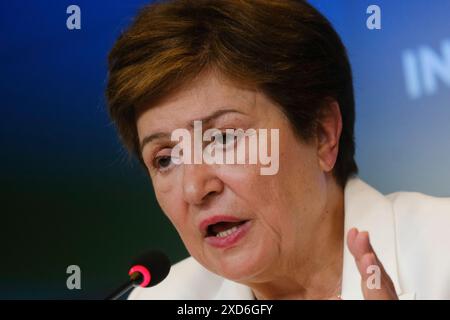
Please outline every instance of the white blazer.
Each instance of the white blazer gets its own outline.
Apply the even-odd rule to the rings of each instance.
[[[437,198],[414,192],[398,192],[385,196],[358,178],[352,178],[347,183],[345,190],[345,236],[350,228],[355,227],[369,232],[372,245],[379,258],[393,282],[400,299],[450,299],[450,198]],[[188,257],[172,266],[170,273],[163,282],[152,288],[135,288],[128,299],[239,299],[255,299],[250,288],[219,276],[207,270],[192,257]],[[342,299],[363,299],[361,288],[361,279],[354,260],[347,247],[345,245],[343,260]]]

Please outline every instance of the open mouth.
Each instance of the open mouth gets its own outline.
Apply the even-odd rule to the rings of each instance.
[[[207,229],[206,236],[207,237],[211,237],[224,238],[234,233],[244,224],[250,220],[244,220],[240,221],[233,221],[235,222],[227,221],[223,221],[209,225]]]

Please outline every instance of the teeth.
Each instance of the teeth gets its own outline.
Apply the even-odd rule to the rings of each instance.
[[[236,231],[238,227],[236,226],[233,227],[224,231],[220,232],[216,234],[216,237],[225,237],[231,234]]]

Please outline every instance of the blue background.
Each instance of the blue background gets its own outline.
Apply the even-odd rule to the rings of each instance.
[[[136,12],[146,1],[22,1],[0,1],[0,56],[1,70],[0,87],[1,107],[0,128],[1,150],[0,167],[1,173],[0,298],[101,298],[125,279],[129,259],[146,248],[162,248],[175,263],[187,255],[178,235],[158,207],[148,179],[137,163],[128,159],[106,114],[104,94],[107,70],[106,57],[120,31],[127,26]],[[433,51],[443,67],[441,71],[450,73],[450,48],[446,54],[444,44],[450,42],[450,1],[442,0],[429,1],[349,0],[335,1],[315,0],[310,2],[331,20],[347,47],[353,68],[357,110],[356,130],[357,160],[362,178],[384,193],[402,190],[417,191],[439,196],[450,196],[450,81],[438,77],[434,93],[413,97],[408,93],[402,57],[406,51],[411,52],[421,66],[420,51],[425,47]],[[79,265],[82,271],[82,290],[67,290],[66,285],[66,267],[72,264]],[[66,26],[66,7],[76,3],[81,9],[81,30],[68,30]],[[376,3],[381,9],[381,30],[370,30],[366,27],[367,7]]]

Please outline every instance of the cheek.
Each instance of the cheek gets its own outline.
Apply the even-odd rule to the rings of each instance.
[[[259,165],[241,165],[237,166],[225,166],[217,173],[237,200],[235,202],[243,204],[244,215],[249,215],[248,217],[256,220],[261,232],[272,240],[279,242],[281,231],[284,229],[283,222],[286,221],[282,216],[288,214],[289,204],[284,197],[283,185],[279,175],[268,176],[260,175]]]
[[[181,185],[174,180],[169,177],[163,177],[161,178],[152,178],[153,187],[157,201],[159,205],[164,213],[174,226],[178,232],[182,232],[182,226],[186,225],[185,220],[187,216],[186,212],[187,208],[183,200],[182,189],[176,186]]]

